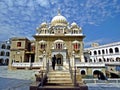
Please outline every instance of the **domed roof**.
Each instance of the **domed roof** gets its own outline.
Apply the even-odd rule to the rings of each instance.
[[[42,22],[40,26],[43,27],[47,25],[46,21],[45,23],[44,21],[43,24]]]
[[[74,22],[70,25],[72,26],[76,26],[78,25]]]
[[[65,17],[60,14],[60,12],[58,12],[58,15],[54,17],[53,18],[51,21],[51,25],[54,26],[58,25],[62,26],[66,26],[67,25],[67,21]]]

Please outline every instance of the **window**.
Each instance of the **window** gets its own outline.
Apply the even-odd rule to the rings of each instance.
[[[105,54],[105,52],[106,51],[102,50],[102,54]]]
[[[119,48],[117,46],[115,49],[115,53],[119,53]]]
[[[97,51],[94,51],[94,55],[97,55]]]
[[[6,56],[9,56],[11,54],[8,52],[6,52]]]
[[[3,44],[1,48],[4,49],[6,48],[5,44]]]
[[[53,44],[54,49],[62,50],[66,47],[64,41],[59,39],[54,41],[54,46]]]
[[[9,44],[7,47],[8,51],[10,48]]]
[[[101,53],[99,49],[98,52],[99,56]]]
[[[4,50],[3,52],[2,50],[0,53],[1,56],[4,56],[5,54]]]
[[[41,49],[45,49],[46,45],[45,43],[41,43],[40,47]]]
[[[17,47],[21,47],[21,42],[17,42]]]
[[[56,49],[63,49],[63,43],[58,42],[57,44],[56,42]]]
[[[80,49],[80,42],[76,40],[74,41],[73,42],[73,49],[76,51]]]
[[[111,47],[109,50],[110,53],[113,53],[113,49]]]
[[[82,69],[81,74],[81,75],[85,75],[86,74],[84,69],[83,71]]]
[[[42,40],[39,42],[40,46],[40,50],[45,50],[47,46],[47,45],[46,41]],[[35,47],[33,44],[33,49],[34,51]]]
[[[102,62],[102,59],[100,57],[99,62]]]

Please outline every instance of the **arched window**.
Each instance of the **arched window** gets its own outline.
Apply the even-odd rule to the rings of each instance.
[[[102,59],[100,57],[99,62],[102,62]]]
[[[59,49],[63,49],[63,43],[59,42],[57,44],[56,42],[56,47],[54,48]]]
[[[45,50],[47,46],[47,45],[46,41],[42,40],[39,42],[40,46],[40,50]],[[34,46],[33,50],[35,48]]]
[[[9,44],[7,47],[8,51],[10,48]]]
[[[81,75],[85,75],[86,74],[84,69],[83,71],[82,69],[81,74]]]
[[[57,40],[55,41],[53,47],[54,45],[54,49],[56,49],[61,50],[65,48],[65,44],[63,40]]]
[[[102,54],[105,54],[105,52],[106,51],[102,50]]]
[[[97,51],[94,51],[94,55],[97,55]]]
[[[109,50],[109,53],[113,53],[113,49],[111,47]]]
[[[2,44],[1,48],[4,49],[6,48],[6,45],[4,44]]]
[[[108,57],[107,60],[108,63],[110,61]]]
[[[80,42],[76,40],[72,42],[73,46],[73,48],[76,52],[77,51],[80,49]]]
[[[6,52],[6,56],[9,56],[11,54],[8,52]]]
[[[0,53],[1,56],[4,56],[5,54],[4,50],[3,52],[2,50]]]
[[[115,53],[119,53],[119,48],[117,46],[115,49]]]
[[[101,53],[99,49],[98,52],[99,56]]]

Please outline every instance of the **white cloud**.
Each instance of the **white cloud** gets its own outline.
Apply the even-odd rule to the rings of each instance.
[[[49,5],[49,0],[37,0],[35,1],[43,7],[48,7]]]

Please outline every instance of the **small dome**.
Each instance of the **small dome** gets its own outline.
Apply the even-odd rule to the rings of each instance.
[[[74,22],[70,25],[72,26],[76,26],[78,25]]]
[[[42,22],[40,26],[43,27],[47,25],[46,21],[45,23],[44,21],[43,24]]]
[[[51,22],[51,25],[54,26],[58,25],[62,26],[66,26],[67,25],[67,21],[66,18],[59,13],[58,14],[58,15],[54,17],[53,18]]]

